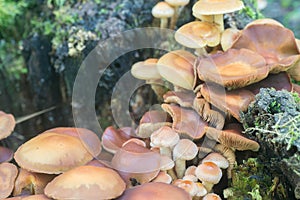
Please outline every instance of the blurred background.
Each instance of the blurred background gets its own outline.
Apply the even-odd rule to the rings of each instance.
[[[119,0],[113,1],[101,0],[0,0],[0,110],[13,114],[18,120],[24,116],[53,107],[49,112],[18,124],[15,130],[15,139],[21,141],[32,137],[42,131],[55,126],[73,126],[71,105],[72,87],[79,67],[84,58],[96,45],[100,41],[113,36],[120,32],[137,27],[158,26],[156,21],[152,19],[151,9],[159,0]],[[95,107],[101,126],[106,127],[114,121],[111,116],[109,103],[111,91],[118,78],[128,71],[133,63],[151,57],[153,50],[131,52],[119,58],[106,69],[99,83],[96,96],[96,103]],[[294,32],[296,37],[300,39],[300,1],[286,0],[277,0],[259,1],[261,7],[257,8],[256,0],[244,0],[245,4],[249,6],[241,12],[236,14],[236,18],[241,17],[244,24],[255,19],[265,17],[273,18],[279,21]],[[183,10],[184,11],[177,25],[192,20],[191,9],[193,1]],[[145,93],[145,99],[150,102],[156,101],[149,93]],[[238,25],[241,29],[243,24]]]

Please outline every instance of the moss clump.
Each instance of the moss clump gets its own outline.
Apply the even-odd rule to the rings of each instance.
[[[232,181],[229,186],[231,186],[224,190],[224,197],[230,200],[273,200],[275,195],[276,196],[286,197],[286,195],[280,190],[281,186],[277,177],[276,176],[273,180],[264,167],[256,158],[249,158],[248,160],[244,160],[242,164],[235,166],[232,172]]]
[[[284,90],[278,91],[272,88],[262,88],[256,96],[255,101],[250,104],[246,113],[241,113],[241,116],[244,127],[247,134],[254,134],[258,137],[266,141],[269,141],[284,148],[285,146],[285,151],[289,151],[293,145],[300,151],[300,99],[298,94],[289,92]]]

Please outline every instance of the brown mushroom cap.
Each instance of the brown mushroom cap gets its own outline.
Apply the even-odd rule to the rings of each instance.
[[[159,59],[157,67],[160,74],[163,78],[177,86],[179,86],[186,89],[191,90],[193,89],[194,81],[195,77],[194,76],[194,72],[193,65],[196,58],[196,56],[195,56],[189,52],[182,50],[175,50],[177,51],[172,51],[166,54]]]
[[[161,77],[157,69],[157,63],[158,59],[154,58],[151,58],[144,61],[141,61],[134,64],[131,69],[131,74],[136,78],[144,80],[153,80],[160,79]]]
[[[13,158],[14,152],[12,150],[5,147],[0,146],[0,163],[7,162],[11,161]]]
[[[53,132],[45,132],[37,136],[26,142],[18,148],[16,152],[14,157],[19,166],[30,171],[41,173],[54,174],[58,174],[62,172],[67,171],[75,167],[86,164],[89,161],[93,159],[93,156],[87,149],[83,144],[83,142],[78,138],[70,135]]]
[[[111,169],[102,167],[90,166],[79,166],[64,173],[58,176],[51,181],[46,187],[44,191],[47,196],[56,199],[100,199],[113,199],[121,195],[125,189],[125,183],[121,178],[118,173]]]
[[[214,54],[207,58],[200,58],[198,63],[197,68],[198,75],[200,79],[206,82],[211,82],[216,83],[225,87],[233,89],[236,88],[241,88],[243,87],[259,81],[267,77],[269,70],[267,66],[264,58],[258,54],[252,51],[245,49],[236,50],[234,49],[230,49],[225,52],[221,52]]]
[[[276,25],[282,27],[284,27],[283,24],[282,24],[276,20],[275,20],[271,18],[264,18],[262,19],[258,19],[251,22],[246,25],[245,28],[246,28],[252,25],[259,24],[268,25],[268,24],[272,25]]]
[[[173,185],[169,184],[156,182],[157,183],[151,182],[153,183],[148,183],[125,190],[124,194],[120,197],[116,199],[119,200],[150,200],[148,199],[159,200],[175,199],[178,200],[190,200],[192,199],[190,195],[182,189]]]
[[[55,175],[45,174],[30,172],[24,169],[20,168],[19,173],[15,181],[15,184],[13,192],[13,196],[24,195],[28,195],[28,194],[32,195],[37,194],[43,194],[45,186],[55,177]]]
[[[195,21],[182,25],[175,33],[175,40],[182,45],[187,47],[196,49],[201,48],[207,46],[213,47],[218,45],[220,41],[220,32],[217,26],[216,26],[212,23],[199,21]]]
[[[167,104],[161,104],[162,108],[172,116],[173,121],[172,128],[179,133],[184,134],[189,137],[193,139],[198,139],[202,138],[205,132],[205,128],[208,124],[203,120],[201,118],[194,110],[187,109],[179,107],[179,106]]]
[[[14,129],[16,123],[15,120],[14,116],[12,114],[8,114],[2,111],[0,111],[0,140],[5,138],[7,137],[11,134]]]
[[[222,14],[229,13],[242,9],[244,6],[243,2],[239,0],[198,0],[194,5],[192,9],[193,10],[193,14],[196,18],[199,15],[209,15]]]
[[[14,186],[14,182],[17,176],[18,172],[18,171],[17,167],[13,164],[9,163],[1,163],[0,166],[0,199],[3,199],[7,197],[12,193]]]
[[[178,104],[182,107],[187,107],[191,108],[193,107],[193,103],[195,96],[195,94],[191,91],[169,91],[163,95],[164,101],[166,103],[174,103]]]
[[[247,26],[242,32],[240,36],[234,43],[231,48],[238,49],[246,48],[256,52],[265,58],[266,62],[270,69],[270,73],[277,73],[281,71],[285,71],[291,68],[299,62],[300,56],[295,39],[294,35],[292,31],[286,28],[280,26],[276,24],[257,24],[253,23],[253,24]],[[278,37],[279,34],[283,37]]]
[[[94,132],[90,130],[85,128],[69,127],[57,127],[45,131],[44,133],[48,132],[52,132],[69,135],[72,136],[79,138],[86,149],[95,157],[99,155],[101,151],[101,143],[99,137]]]

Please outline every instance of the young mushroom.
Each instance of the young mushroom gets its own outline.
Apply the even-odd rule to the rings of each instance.
[[[170,25],[170,29],[174,29],[176,25],[178,17],[180,16],[180,14],[182,7],[188,4],[190,0],[165,0],[166,2],[174,8],[174,13],[171,19]]]
[[[213,152],[209,154],[202,160],[202,163],[208,162],[212,162],[216,164],[216,165],[222,169],[225,169],[229,167],[229,163],[227,159],[225,157],[218,153],[214,152]]]
[[[186,162],[187,160],[191,160],[196,157],[198,152],[198,148],[196,144],[192,141],[188,139],[181,139],[174,148],[173,151],[173,158],[175,162],[175,170],[178,178],[182,178],[186,169]]]
[[[11,134],[14,129],[16,123],[15,120],[14,116],[12,114],[8,114],[2,111],[0,111],[0,140],[5,138],[7,137]]]
[[[168,3],[164,2],[158,2],[152,9],[152,15],[157,18],[160,18],[160,28],[167,28],[168,20],[168,18],[172,17],[174,14],[174,10]]]
[[[211,162],[206,162],[197,166],[197,168],[195,172],[198,178],[202,183],[205,187],[208,192],[210,192],[215,184],[217,184],[220,180],[222,176],[222,171],[215,163]]]

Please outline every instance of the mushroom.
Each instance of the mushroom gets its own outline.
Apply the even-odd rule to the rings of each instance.
[[[194,198],[195,200],[202,199],[202,197],[206,195],[207,193],[207,191],[203,184],[199,182],[196,182],[197,188],[198,186],[198,191]]]
[[[182,107],[192,108],[193,107],[193,103],[195,96],[195,94],[191,91],[167,91],[163,96],[165,104],[166,103],[175,103],[181,106]]]
[[[18,169],[17,168],[14,164],[4,162],[6,163],[0,163],[0,199],[2,199],[6,198],[12,193],[14,186],[14,182],[16,178],[18,173]]]
[[[175,32],[175,40],[179,43],[186,47],[196,49],[196,54],[199,56],[208,54],[207,53],[205,49],[206,46],[213,47],[217,46],[220,42],[220,32],[218,28],[213,23],[197,21],[193,21],[182,26]]]
[[[178,133],[176,132],[171,128],[167,126],[164,126],[152,133],[150,138],[152,147],[153,146],[156,146],[160,148],[160,154],[163,155],[170,157],[172,156],[172,154],[171,149],[178,143],[180,138],[179,137]]]
[[[14,153],[12,150],[5,147],[0,146],[0,163],[7,162],[11,161],[13,157]]]
[[[37,194],[39,195],[27,195],[7,198],[4,200],[52,200],[46,196],[47,195],[41,194]]]
[[[219,153],[225,157],[229,162],[229,167],[227,169],[227,175],[228,179],[231,179],[232,175],[232,170],[236,162],[236,159],[234,151],[229,147],[226,146],[221,144],[216,144],[213,149],[215,151]]]
[[[247,110],[249,105],[255,98],[254,94],[248,90],[242,88],[229,91],[227,91],[222,87],[217,85],[213,85],[203,84],[201,87],[201,94],[205,99],[206,100],[219,109],[224,112],[230,114],[235,118],[240,121],[240,112],[243,112]]]
[[[193,13],[194,16],[198,18],[202,18],[202,15],[213,15],[213,20],[218,26],[222,33],[224,29],[223,14],[234,12],[239,10],[243,8],[244,6],[243,2],[239,0],[198,0],[194,5],[192,9]]]
[[[117,172],[111,169],[103,167],[89,166],[79,166],[64,173],[60,175],[55,178],[46,186],[44,191],[47,196],[51,198],[58,199],[104,199],[112,199],[116,198],[122,194],[126,186],[124,182]]]
[[[241,88],[266,78],[269,72],[269,68],[266,66],[266,62],[264,58],[260,55],[252,51],[245,49],[235,50],[237,49],[230,49],[225,52],[221,52],[211,55],[207,58],[200,58],[196,65],[199,78],[203,81],[216,83],[220,85],[230,89]]]
[[[147,183],[128,189],[126,189],[122,196],[121,196],[115,200],[147,200],[151,199],[160,200],[172,199],[181,200],[192,200],[191,196],[185,191],[182,189],[171,184],[162,183],[156,182],[150,182],[152,183]]]
[[[213,152],[209,154],[202,160],[202,163],[208,162],[212,162],[214,163],[219,167],[223,169],[225,169],[229,167],[229,163],[227,159],[225,157],[218,153],[214,152]]]
[[[219,130],[211,127],[207,127],[206,130],[206,135],[208,138],[213,139],[226,146],[230,148],[236,149],[242,151],[247,150],[258,151],[260,146],[259,145],[256,141],[251,140],[231,130]]]
[[[135,143],[132,142],[125,145],[117,151],[112,159],[111,164],[114,169],[118,171],[118,172],[126,183],[128,187],[132,186],[131,180],[135,180],[137,183],[141,184],[149,182],[157,176],[160,170],[161,164],[161,157],[159,153],[150,150],[146,148]]]
[[[168,175],[166,171],[160,171],[156,177],[151,181],[154,182],[158,182],[170,184],[172,182],[172,178],[169,174]]]
[[[226,51],[231,48],[231,47],[235,40],[240,36],[241,32],[241,31],[235,28],[228,28],[224,30],[221,36],[221,40],[220,43],[223,50],[224,51]]]
[[[179,17],[182,7],[188,4],[190,0],[165,0],[165,2],[166,2],[174,8],[174,13],[171,19],[170,25],[170,29],[174,29],[176,25],[178,17]]]
[[[12,114],[8,114],[2,111],[0,111],[0,140],[5,138],[7,137],[11,134],[14,129],[16,123],[15,120],[14,116]]]
[[[21,168],[20,167],[18,175],[15,181],[15,184],[13,192],[13,196],[26,195],[43,194],[45,186],[56,176],[54,175],[37,173],[31,172]]]
[[[208,193],[210,194],[206,194],[203,198],[203,200],[222,200],[220,196],[214,193]]]
[[[269,68],[270,73],[277,73],[281,71],[286,71],[295,67],[297,68],[299,62],[300,56],[295,39],[293,32],[290,30],[277,24],[271,23],[252,23],[245,28],[241,33],[240,37],[235,41],[231,48],[237,49],[241,49],[245,48],[256,52],[265,58],[267,64]],[[283,37],[278,37],[279,34]]]
[[[162,104],[161,107],[171,115],[173,120],[172,128],[177,132],[188,137],[192,139],[198,139],[202,138],[205,132],[205,128],[207,125],[207,123],[201,119],[199,115],[193,110],[182,108],[178,106],[174,105],[166,104]]]
[[[168,52],[168,53],[164,55],[158,60],[157,67],[159,72],[162,77],[176,86],[179,86],[188,90],[192,90],[193,88],[195,76],[194,75],[194,70],[193,65],[196,58],[194,55],[189,52],[182,50],[176,50],[174,51]]]
[[[165,112],[161,110],[150,110],[144,114],[140,120],[139,125],[136,132],[137,136],[143,138],[149,138],[153,132],[164,126],[172,126],[171,119],[169,115]]]
[[[221,170],[215,163],[211,162],[206,162],[197,166],[195,173],[198,178],[206,188],[207,192],[210,192],[213,187],[213,185],[218,183],[220,180],[222,176],[222,172]]]
[[[166,171],[171,178],[173,180],[177,179],[177,177],[173,169],[175,165],[174,161],[168,156],[163,156],[162,154],[161,158],[160,169],[162,171]]]
[[[175,180],[172,184],[178,187],[183,189],[184,190],[188,193],[193,197],[194,196],[198,193],[198,187],[196,183],[192,181],[188,180],[179,179]]]
[[[152,15],[157,18],[160,18],[160,28],[167,28],[168,20],[168,18],[172,17],[174,14],[174,10],[168,3],[164,2],[158,2],[152,9]]]
[[[186,169],[186,162],[187,160],[191,160],[196,157],[198,152],[198,148],[196,144],[190,140],[188,139],[181,139],[176,145],[173,150],[173,159],[175,162],[175,170],[178,178],[182,178]]]
[[[196,166],[192,165],[187,168],[186,169],[184,175],[182,179],[185,180],[190,180],[196,182],[198,181],[198,179],[195,174]]]
[[[50,174],[58,174],[84,164],[93,159],[93,156],[84,144],[84,142],[77,137],[72,136],[67,134],[63,134],[54,132],[45,132],[38,135],[26,142],[17,149],[14,156],[15,161],[17,162],[19,166],[30,171],[34,172]],[[89,148],[94,150],[94,147]],[[101,147],[95,147],[96,149]]]

